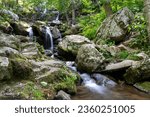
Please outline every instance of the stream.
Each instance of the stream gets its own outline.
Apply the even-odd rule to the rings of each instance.
[[[82,81],[81,85],[77,87],[77,94],[73,96],[72,97],[73,100],[143,100],[150,99],[150,96],[147,94],[138,90],[132,86],[127,85],[114,82],[114,81],[101,74],[96,73],[94,74],[81,73],[76,69],[75,64],[74,62],[66,62],[66,65],[71,69],[74,71],[78,72],[81,77]]]

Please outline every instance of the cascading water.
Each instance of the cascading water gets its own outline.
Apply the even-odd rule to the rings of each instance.
[[[30,40],[33,41],[33,37],[34,35],[32,27],[29,27],[27,30],[29,34]]]
[[[112,80],[103,75],[102,75],[98,73],[94,73],[90,75],[91,74],[84,73],[80,73],[77,69],[74,62],[66,62],[66,65],[72,70],[78,72],[82,80],[82,82],[81,86],[78,86],[78,89],[77,93],[72,99],[105,99],[125,99],[149,99],[149,96],[145,95],[144,93],[140,92],[132,87],[127,85],[122,85],[118,84]]]
[[[105,89],[107,88],[102,85],[98,85],[96,81],[93,79],[92,79],[90,75],[86,73],[80,73],[78,72],[80,75],[82,80],[83,80],[82,84],[89,89],[90,89],[90,91],[102,94],[104,94],[104,91],[105,93],[107,89]],[[77,71],[76,67],[72,65],[75,63],[73,62],[66,62],[66,65],[71,69],[77,72]],[[116,84],[113,82],[112,80],[113,84]]]
[[[53,52],[54,47],[53,43],[53,39],[51,31],[49,27],[46,27],[45,30],[45,48],[48,49],[49,49]]]
[[[54,14],[57,14],[56,19],[52,21],[52,22],[56,24],[60,24],[59,16],[59,14],[60,16],[59,11],[53,11]]]

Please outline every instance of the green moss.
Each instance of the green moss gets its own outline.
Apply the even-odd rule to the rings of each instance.
[[[32,67],[29,61],[25,60],[21,58],[13,58],[15,59],[11,59],[12,66],[13,70],[13,76],[16,80],[16,78],[21,79],[31,79],[32,78],[33,80],[33,72]]]
[[[146,82],[137,83],[136,82],[135,87],[143,91],[150,93],[150,82],[146,81]]]
[[[42,91],[33,83],[31,82],[30,82],[26,83],[26,84],[22,91],[21,92],[22,96],[28,99],[39,100],[40,100],[44,99],[44,95]]]

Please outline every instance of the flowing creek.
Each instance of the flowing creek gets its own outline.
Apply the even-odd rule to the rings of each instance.
[[[122,85],[117,83],[103,75],[95,73],[96,74],[90,74],[92,75],[85,73],[81,73],[78,71],[77,70],[75,66],[74,67],[74,62],[66,62],[66,65],[71,69],[78,72],[80,74],[82,81],[81,85],[77,87],[77,93],[76,95],[72,97],[72,99],[77,100],[111,100],[135,100],[150,99],[150,97],[149,95],[142,92],[131,86],[130,86],[123,84]]]

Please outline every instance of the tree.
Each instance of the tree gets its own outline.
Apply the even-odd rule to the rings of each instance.
[[[147,24],[147,29],[149,42],[150,44],[150,0],[144,0],[144,11]]]
[[[103,7],[105,11],[107,17],[113,14],[113,9],[112,11],[111,2],[110,4],[111,0],[106,0],[104,1],[103,2]]]

